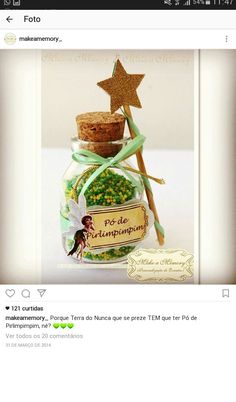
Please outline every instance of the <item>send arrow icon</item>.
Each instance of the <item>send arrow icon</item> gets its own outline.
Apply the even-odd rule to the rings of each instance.
[[[39,293],[42,298],[44,294],[45,294],[46,290],[47,289],[37,289],[37,290]]]

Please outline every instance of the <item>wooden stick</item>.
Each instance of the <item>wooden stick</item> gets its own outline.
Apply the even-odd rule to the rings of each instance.
[[[152,192],[150,191],[148,187],[145,186],[145,189],[148,202],[150,208],[154,215],[155,220],[159,223],[160,223]],[[142,173],[147,174],[146,168],[145,165],[142,154],[140,150],[136,151],[136,156],[139,169]],[[164,245],[164,238],[161,232],[155,227],[156,232],[158,241],[160,245]],[[132,114],[129,106],[124,106],[124,110],[127,116],[132,119]],[[129,124],[129,120],[127,120],[130,133],[132,140],[136,136],[131,127]]]

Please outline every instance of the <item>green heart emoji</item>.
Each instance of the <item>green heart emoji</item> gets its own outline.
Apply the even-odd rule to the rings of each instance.
[[[67,324],[68,328],[72,329],[74,326],[74,324],[73,323],[69,323]]]
[[[65,329],[66,328],[66,324],[65,323],[61,323],[60,326],[61,328]]]
[[[59,324],[58,323],[54,323],[53,326],[55,329],[59,328]]]

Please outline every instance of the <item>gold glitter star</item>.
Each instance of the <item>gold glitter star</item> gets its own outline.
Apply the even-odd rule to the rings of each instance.
[[[120,61],[121,60],[117,60],[114,73],[112,77],[103,81],[97,83],[97,85],[105,90],[111,97],[110,107],[111,109],[111,113],[113,113],[122,106],[132,106],[140,108],[142,107],[136,91],[144,76],[144,74],[128,74],[125,70]]]

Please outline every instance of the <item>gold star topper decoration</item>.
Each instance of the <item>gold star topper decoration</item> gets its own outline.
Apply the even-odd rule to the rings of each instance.
[[[122,106],[133,106],[138,108],[142,107],[136,91],[142,80],[145,74],[129,74],[126,72],[119,59],[116,62],[114,72],[112,77],[105,80],[97,83],[97,85],[103,89],[109,94],[111,98],[110,105],[111,112],[112,114],[118,110]]]

